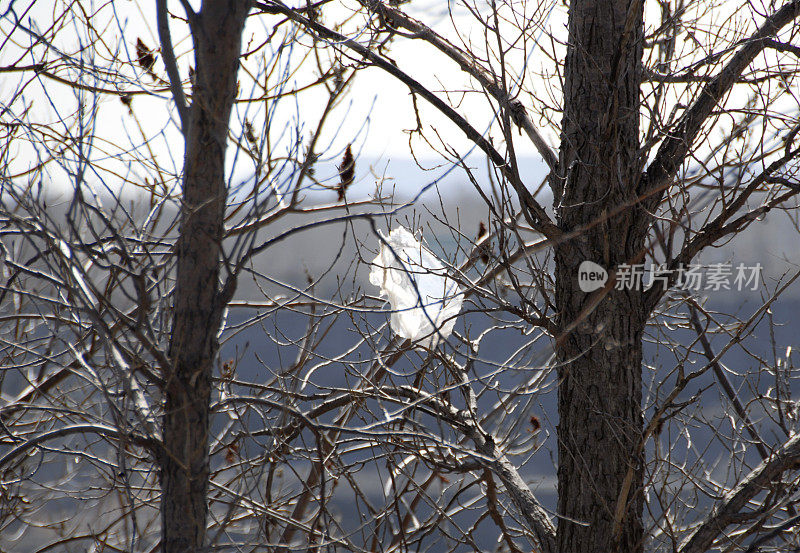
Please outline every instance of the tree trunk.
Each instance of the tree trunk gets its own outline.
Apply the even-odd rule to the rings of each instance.
[[[557,537],[558,551],[573,553],[639,552],[643,549],[642,455],[637,452],[642,432],[642,334],[646,320],[640,292],[627,290],[585,293],[578,287],[579,264],[588,259],[610,270],[640,261],[646,235],[634,232],[634,218],[647,216],[635,207],[635,190],[639,175],[639,100],[643,31],[642,3],[637,0],[571,0],[569,11],[569,45],[566,59],[562,135],[559,164],[561,175],[560,188],[554,194],[559,227],[566,232],[577,231],[577,237],[555,248],[559,337],[556,345],[559,362],[559,421],[558,512],[565,517],[559,520]],[[604,297],[595,306],[591,305],[600,294]]]
[[[224,306],[219,298],[219,281],[223,224],[226,201],[225,154],[230,113],[235,96],[242,32],[247,11],[247,2],[204,1],[193,27],[196,69],[192,103],[185,132],[185,150],[181,230],[177,246],[177,280],[174,295],[173,331],[170,346],[171,373],[165,375],[166,389],[163,436],[165,450],[161,463],[162,498],[161,502],[162,548],[163,553],[196,553],[205,547],[209,466],[209,412],[212,369],[218,349],[217,335]]]

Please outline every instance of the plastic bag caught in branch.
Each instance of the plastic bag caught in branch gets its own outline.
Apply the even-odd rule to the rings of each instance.
[[[380,294],[389,300],[392,310],[390,326],[398,336],[416,341],[420,340],[419,345],[431,347],[441,339],[446,339],[451,334],[463,301],[463,292],[457,283],[447,275],[446,267],[433,253],[416,240],[411,232],[401,226],[393,230],[381,245],[379,255],[373,260],[369,279],[372,284],[380,287]]]

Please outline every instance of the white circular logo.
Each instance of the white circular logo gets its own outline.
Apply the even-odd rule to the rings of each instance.
[[[591,261],[587,260],[580,264],[578,272],[578,284],[580,289],[585,293],[589,293],[603,287],[606,283],[608,279],[608,274],[605,268]]]

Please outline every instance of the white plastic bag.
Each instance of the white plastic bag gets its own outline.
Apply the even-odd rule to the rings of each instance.
[[[381,245],[379,253],[373,262],[369,278],[371,283],[380,287],[380,294],[389,300],[392,310],[390,326],[397,335],[419,342],[420,346],[431,347],[441,339],[446,339],[451,334],[463,301],[463,292],[455,281],[448,277],[444,264],[405,228],[401,226],[393,230]]]

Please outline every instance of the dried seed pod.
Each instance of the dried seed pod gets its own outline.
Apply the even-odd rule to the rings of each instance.
[[[351,151],[351,144],[348,144],[338,169],[340,177],[340,182],[336,189],[338,194],[338,200],[340,201],[344,200],[347,188],[353,183],[355,175],[355,161]]]
[[[479,251],[480,259],[484,264],[488,264],[490,259],[489,254],[490,251],[488,242],[480,246]],[[477,239],[479,241],[488,234],[487,227],[482,220],[479,224]]]
[[[225,449],[225,459],[227,464],[230,465],[234,463],[239,453],[239,446],[237,442],[230,443]]]
[[[156,59],[151,50],[144,43],[141,38],[137,38],[136,48],[137,60],[139,64],[147,73],[152,75]]]
[[[249,121],[245,120],[244,127],[244,132],[247,142],[251,144],[251,146],[256,146],[258,141],[256,136],[252,125]]]
[[[235,373],[235,364],[233,359],[229,359],[224,363],[220,369],[220,377],[224,380],[228,380],[232,379]]]
[[[129,114],[133,115],[132,104],[133,97],[129,94],[125,94],[121,96],[120,95],[120,100],[123,105],[125,105],[128,109]]]

